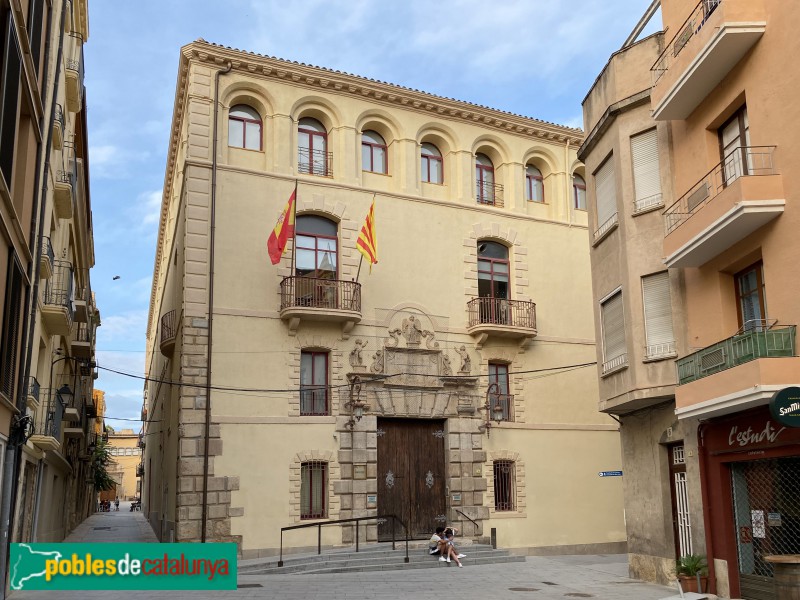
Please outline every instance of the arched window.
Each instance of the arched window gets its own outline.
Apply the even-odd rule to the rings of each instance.
[[[528,165],[526,168],[526,200],[536,202],[544,202],[544,190],[542,173],[538,168],[532,165]]]
[[[484,154],[476,154],[476,196],[478,203],[493,205],[495,204],[495,187],[494,168],[491,159]]]
[[[509,299],[509,271],[508,248],[500,243],[489,241],[480,241],[478,245],[478,292],[480,297]]]
[[[387,174],[387,148],[384,138],[374,131],[369,130],[362,132],[362,169],[366,171],[384,174]]]
[[[336,279],[338,262],[337,251],[337,224],[323,217],[312,215],[301,215],[296,218],[296,235],[295,272],[296,276],[324,279]]]
[[[327,131],[320,122],[312,118],[301,118],[298,127],[298,172],[307,174],[323,176],[331,176],[330,156],[327,150]]]
[[[586,184],[584,179],[579,174],[574,174],[573,177],[574,205],[576,209],[586,210]]]
[[[443,184],[443,160],[440,152],[435,145],[428,143],[421,144],[421,180],[428,183]]]
[[[236,105],[230,109],[229,116],[229,146],[233,147],[259,151],[262,150],[262,122],[258,113],[252,108],[246,105]]]

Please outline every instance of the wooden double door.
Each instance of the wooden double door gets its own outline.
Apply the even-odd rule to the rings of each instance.
[[[410,536],[415,539],[428,539],[438,525],[444,525],[446,520],[445,441],[444,420],[394,419],[378,419],[377,449],[378,453],[378,497],[379,515],[395,515],[408,525]],[[390,540],[392,535],[391,519],[379,525],[378,536],[381,541]],[[403,536],[402,526],[397,525],[395,531],[398,538]]]

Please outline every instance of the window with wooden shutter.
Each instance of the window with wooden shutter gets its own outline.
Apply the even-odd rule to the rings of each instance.
[[[21,305],[22,301],[23,275],[21,267],[12,252],[9,260],[5,299],[5,308],[3,318],[2,340],[0,350],[0,390],[9,400],[14,401],[14,391],[19,350],[20,330],[20,321],[23,311]]]
[[[601,304],[601,317],[603,341],[603,359],[602,372],[607,373],[627,364],[622,294],[621,290],[611,296]]]
[[[664,272],[648,276],[642,278],[642,287],[645,323],[646,343],[646,357],[650,359],[675,355],[675,347],[668,272]]]
[[[7,188],[11,190],[13,166],[15,158],[15,149],[18,113],[21,66],[21,56],[15,28],[10,13],[6,12],[2,24],[2,62],[0,66],[0,171],[5,179]]]
[[[613,156],[610,156],[603,164],[594,175],[595,183],[597,210],[597,228],[594,234],[594,240],[599,239],[617,223],[616,189]]]
[[[631,147],[635,193],[635,212],[642,211],[663,204],[659,168],[659,162],[657,136],[657,129],[652,129],[631,138]]]

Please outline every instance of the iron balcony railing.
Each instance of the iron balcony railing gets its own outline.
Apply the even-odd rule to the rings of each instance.
[[[136,467],[136,477],[143,477],[145,472],[145,468],[143,463],[139,463]]]
[[[333,153],[331,152],[300,147],[298,150],[298,173],[327,177],[333,177],[332,161],[333,159]]]
[[[595,230],[592,238],[596,241],[598,240],[615,226],[618,222],[618,213],[615,213],[610,217]]]
[[[490,397],[492,408],[493,408],[495,404],[499,403],[502,409],[502,421],[514,422],[514,394],[497,394]]]
[[[165,345],[174,342],[177,334],[177,310],[171,310],[164,314],[161,318],[160,345]]]
[[[503,185],[485,181],[476,181],[476,199],[478,204],[490,205],[498,207],[503,207]]]
[[[329,408],[332,389],[328,386],[301,385],[300,390],[300,416],[315,416],[330,415]]]
[[[294,307],[301,307],[361,312],[361,286],[358,282],[340,280],[295,276],[291,276],[283,279],[281,283],[281,310]]]
[[[467,305],[469,327],[490,324],[509,326],[536,330],[536,305],[533,301],[511,300],[502,298],[480,297],[469,301]]]
[[[741,177],[748,176],[776,175],[773,159],[775,146],[743,146],[733,150],[718,164],[694,185],[680,198],[664,211],[665,227],[666,236],[671,233],[717,196],[728,186]]]
[[[42,391],[47,399],[47,403],[44,409],[35,423],[34,432],[37,435],[48,436],[60,441],[64,407],[55,389],[44,388]]]
[[[75,336],[75,340],[79,342],[87,343],[91,343],[93,340],[93,328],[87,323],[78,323]]]
[[[669,69],[675,59],[687,44],[691,38],[701,30],[710,16],[724,0],[701,0],[695,7],[686,20],[677,30],[675,34],[655,63],[651,68],[652,80],[654,87]]]
[[[40,384],[36,378],[30,375],[29,379],[28,392],[28,396],[33,398],[38,403],[40,399],[40,390],[41,392]]]
[[[67,261],[54,261],[54,272],[52,277],[48,279],[43,291],[43,303],[46,305],[53,305],[66,308],[68,312],[70,320],[72,320],[73,310],[73,271],[71,263]]]
[[[61,104],[55,104],[55,110],[54,121],[60,125],[63,131],[64,121],[63,108]]]
[[[42,242],[42,256],[46,257],[51,265],[55,262],[55,258],[52,243],[49,237],[43,235]]]
[[[69,33],[70,36],[79,50],[74,53],[78,56],[74,58],[68,58],[66,61],[66,69],[78,72],[79,92],[81,94],[84,84],[84,65],[83,36],[77,33]]]
[[[757,323],[750,328],[745,327],[735,335],[676,361],[679,386],[760,358],[790,357],[795,355],[795,344],[796,326],[771,326],[767,324]]]

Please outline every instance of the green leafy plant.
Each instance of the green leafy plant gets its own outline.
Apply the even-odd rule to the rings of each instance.
[[[93,475],[94,489],[98,492],[113,489],[117,482],[108,474],[108,466],[112,461],[107,442],[98,439],[91,459],[91,463]]]
[[[681,557],[677,562],[676,569],[677,575],[685,575],[691,577],[699,576],[706,576],[708,567],[705,555],[693,554],[692,554]]]

